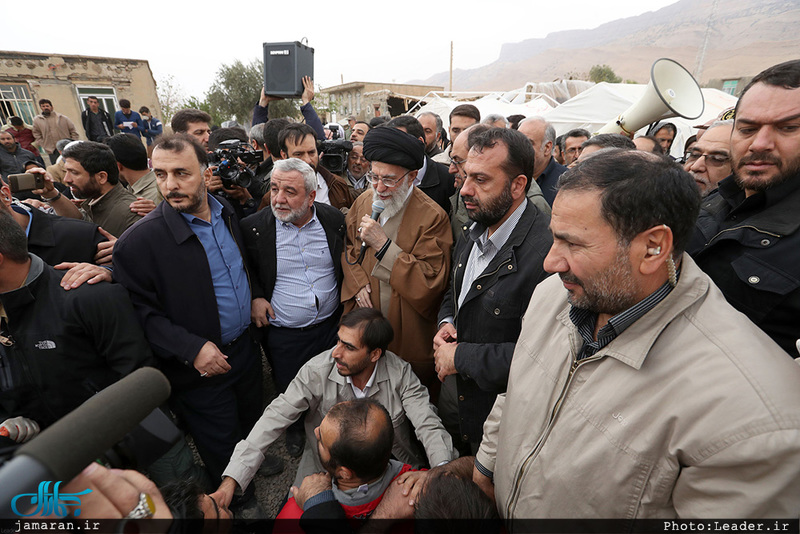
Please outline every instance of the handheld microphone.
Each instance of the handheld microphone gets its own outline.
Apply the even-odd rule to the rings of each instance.
[[[159,371],[153,368],[146,367],[138,369],[90,398],[16,451],[12,460],[0,468],[0,518],[15,517],[11,509],[11,500],[20,493],[35,493],[38,485],[43,481],[70,481],[93,461],[118,442],[143,419],[165,401],[170,396],[170,385],[168,379]]]
[[[377,221],[384,210],[385,206],[384,202],[380,200],[375,200],[372,205],[372,209],[371,220]],[[367,247],[366,243],[362,241],[361,250],[360,248],[359,258],[363,258]]]

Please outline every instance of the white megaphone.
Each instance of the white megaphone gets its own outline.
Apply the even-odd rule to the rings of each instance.
[[[615,119],[601,128],[597,133],[617,133],[631,135],[644,126],[662,119],[679,116],[689,119],[696,119],[701,116],[704,110],[704,99],[699,85],[690,72],[677,62],[667,58],[662,58],[655,61],[651,68],[651,78],[643,97],[632,105]]]

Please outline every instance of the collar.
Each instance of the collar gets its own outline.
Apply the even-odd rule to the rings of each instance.
[[[365,386],[361,391],[362,391],[366,396],[374,384],[376,378],[378,367],[377,362]],[[345,382],[355,389],[357,387],[353,383],[351,376],[345,376]]]
[[[383,494],[389,485],[399,473],[403,467],[403,464],[391,458],[387,467],[381,476],[375,480],[350,490],[343,490],[339,489],[335,481],[332,482],[332,489],[337,501],[346,506],[359,506],[373,501]]]
[[[94,199],[87,199],[84,204],[84,205],[92,207],[96,205],[101,203],[105,198],[111,198],[118,193],[119,188],[123,188],[121,184],[117,183],[110,189],[105,193],[99,197]]]
[[[30,207],[14,199],[10,209],[14,210],[17,213],[27,216],[27,224],[25,230],[26,236],[30,237],[30,233],[33,217],[32,212]]]
[[[604,356],[611,357],[637,370],[641,368],[648,354],[662,333],[676,317],[708,293],[710,281],[688,254],[684,253],[681,258],[679,283],[651,309],[626,327],[624,332],[619,332],[613,341],[601,349]],[[574,324],[570,319],[571,306],[567,306],[558,316],[558,320],[564,325],[575,328]]]
[[[181,212],[179,213],[187,222],[191,224],[196,222],[201,224],[209,225],[222,216],[223,206],[213,195],[207,193],[208,204],[210,211],[210,217],[211,221],[206,221],[194,215]]]
[[[425,176],[428,165],[428,159],[429,159],[426,155],[423,159],[423,165],[418,171],[418,173],[413,182],[414,187],[419,185]]]
[[[176,244],[181,244],[191,238],[195,235],[185,218],[171,206],[166,199],[157,205],[155,213],[159,213],[163,216],[165,224],[170,231]],[[222,218],[229,219],[233,213],[232,208],[226,204],[222,204]],[[207,193],[208,198],[213,196]]]
[[[301,229],[306,228],[314,222],[321,224],[317,216],[316,206],[313,203],[311,207],[312,213],[312,217],[303,226],[298,228]],[[280,221],[275,217],[275,222],[279,225],[286,229],[293,227],[297,228],[293,223]]]
[[[527,206],[527,201],[523,201],[508,218],[491,236],[488,236],[488,228],[474,221],[469,230],[468,235],[475,243],[478,247],[482,254],[489,241],[498,252],[505,244],[522,216]]]
[[[608,323],[599,329],[596,341],[593,336],[598,314],[588,310],[571,306],[569,317],[578,330],[584,342],[583,346],[579,354],[579,359],[591,356],[607,345],[634,323],[641,318],[669,295],[673,288],[667,281],[654,292],[639,302],[609,319]]]
[[[800,209],[800,173],[790,178],[777,186],[747,197],[744,191],[736,184],[733,174],[719,182],[718,187],[719,194],[732,209],[731,213],[736,212],[747,218],[747,223],[759,229],[782,235],[794,234],[800,227],[800,218],[796,217]]]

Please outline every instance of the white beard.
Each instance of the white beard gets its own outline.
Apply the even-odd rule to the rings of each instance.
[[[385,208],[381,215],[387,219],[391,218],[402,210],[405,205],[408,198],[408,193],[411,186],[412,185],[410,181],[404,181],[403,185],[399,186],[392,194],[390,198],[386,200],[381,199],[376,190],[373,188],[373,202],[380,200],[385,204]]]

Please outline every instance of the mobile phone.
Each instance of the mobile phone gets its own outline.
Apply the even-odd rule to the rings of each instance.
[[[44,176],[40,174],[24,173],[26,174],[14,174],[8,175],[8,180],[12,193],[35,190],[44,188]]]

